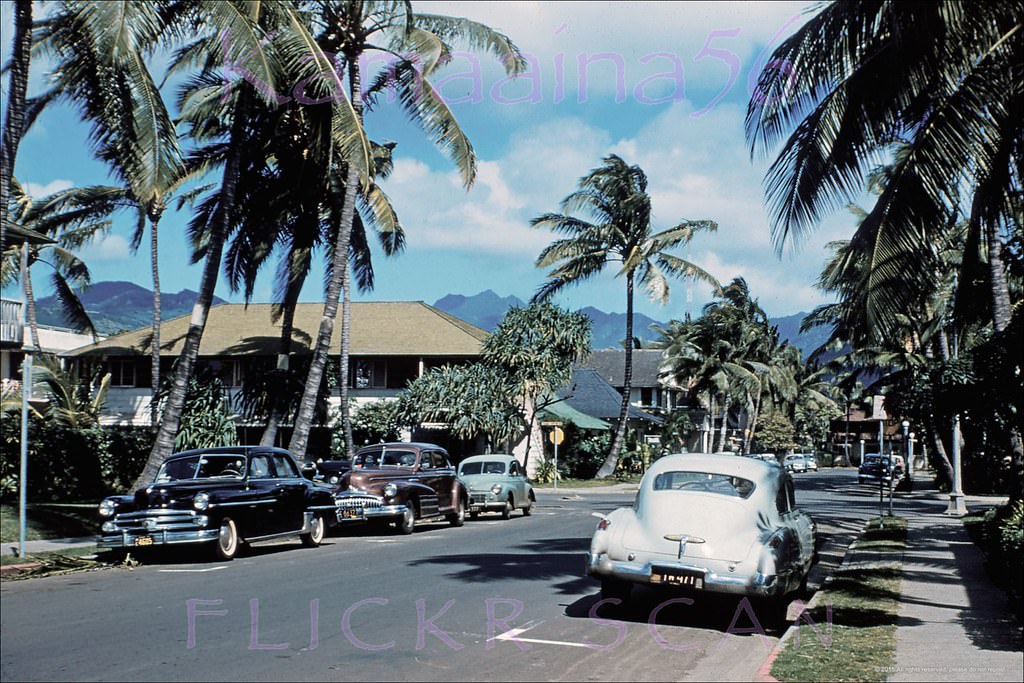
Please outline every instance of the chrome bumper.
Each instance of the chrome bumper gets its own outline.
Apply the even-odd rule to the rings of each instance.
[[[137,548],[161,545],[201,543],[215,540],[219,534],[219,528],[208,528],[209,520],[207,516],[190,510],[180,510],[159,508],[123,513],[104,523],[104,530],[97,537],[97,546],[101,548]]]
[[[383,519],[393,519],[402,517],[407,512],[407,506],[403,504],[385,505],[381,497],[362,493],[340,493],[335,496],[335,504],[336,516],[338,524]]]
[[[209,542],[217,539],[219,531],[218,529],[199,529],[188,531],[180,531],[158,530],[151,532],[138,532],[122,531],[117,534],[102,535],[97,537],[97,548],[141,548],[150,546]]]
[[[702,592],[708,592],[765,597],[774,597],[780,593],[782,586],[775,575],[765,575],[758,572],[752,576],[746,575],[736,576],[719,574],[706,568],[674,562],[658,562],[659,566],[703,574],[703,585]],[[586,555],[586,573],[597,578],[612,578],[635,583],[659,586],[664,585],[652,582],[652,563],[646,563],[611,560],[604,552],[593,556],[589,551]]]

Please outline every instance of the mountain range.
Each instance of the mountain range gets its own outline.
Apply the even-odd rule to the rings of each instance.
[[[107,335],[148,326],[151,322],[152,308],[152,291],[134,283],[119,281],[96,282],[80,296],[100,334]],[[510,308],[526,306],[525,302],[514,296],[501,296],[488,289],[475,295],[449,294],[439,299],[433,304],[436,308],[491,332]],[[580,310],[592,320],[592,345],[594,349],[621,348],[625,329],[625,314],[604,312],[594,307],[587,307]],[[827,339],[828,333],[824,328],[801,334],[799,327],[806,312],[769,320],[777,327],[781,338],[800,348],[805,357]],[[188,289],[175,293],[161,292],[161,316],[166,320],[190,313],[197,293]],[[37,300],[37,318],[41,325],[66,326],[59,304],[53,296]],[[658,338],[651,326],[666,324],[637,312],[634,316],[634,335],[646,344]],[[227,303],[222,298],[214,297],[214,304]]]

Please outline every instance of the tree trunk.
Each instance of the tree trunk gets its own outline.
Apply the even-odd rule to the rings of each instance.
[[[161,319],[161,294],[158,262],[158,231],[159,215],[155,218],[150,217],[151,235],[151,267],[153,286],[153,306],[151,352],[151,393],[150,416],[150,429],[155,431],[158,423],[158,411],[157,396],[160,389],[160,341]]]
[[[707,443],[701,445],[706,447],[708,453],[713,453],[714,451],[715,412],[716,404],[714,392],[709,392],[709,412],[706,420],[708,421],[706,435]]]
[[[1007,280],[1001,254],[1002,244],[995,221],[989,219],[985,224],[990,279],[993,301],[993,327],[997,334],[1003,332],[1009,325],[1012,315],[1012,307],[1009,294]],[[1007,436],[1010,453],[1010,461],[1009,494],[1011,501],[1021,500],[1024,495],[1024,444],[1019,426],[1014,424],[1009,427]]]
[[[605,479],[614,474],[618,464],[627,424],[632,380],[633,315],[633,300],[634,288],[633,273],[629,272],[627,278],[626,341],[624,361],[624,370],[622,400],[618,423],[608,456],[595,475],[599,479]]]
[[[754,407],[753,417],[749,428],[749,432],[746,437],[746,442],[744,448],[745,452],[749,453],[756,430],[759,417],[759,412],[763,394],[759,391],[756,403]]]
[[[353,164],[347,163],[345,190],[332,268],[332,276],[327,289],[323,312],[305,386],[289,448],[297,459],[304,460],[310,431],[334,326],[349,254],[349,247],[355,208],[355,199],[358,183],[358,172]],[[362,106],[360,74],[358,60],[359,55],[347,55],[351,99],[358,121],[362,122]]]
[[[715,452],[726,452],[728,420],[730,402],[727,395],[723,395],[723,418],[720,436],[720,442],[719,449]]]
[[[29,258],[27,266],[24,273],[24,284],[26,304],[26,316],[32,338],[32,346],[36,355],[39,356],[42,352],[39,336],[39,332],[36,311],[36,305],[30,271],[33,259]],[[27,244],[22,247],[31,253],[31,250]]]
[[[198,295],[182,350],[177,363],[170,391],[151,453],[133,488],[141,488],[152,481],[164,460],[172,453],[184,406],[188,383],[191,378],[217,282],[223,248],[234,209],[243,148],[246,143],[245,134],[250,106],[251,86],[243,82],[236,103],[231,127],[228,152],[223,174],[218,211],[211,229]]]
[[[269,446],[275,445],[278,430],[287,408],[290,392],[288,388],[294,317],[302,282],[295,283],[290,282],[283,301],[282,324],[277,362],[274,372],[275,381],[271,384],[270,408],[268,412],[268,420],[260,441],[260,445]]]
[[[0,244],[6,244],[6,226],[9,219],[10,193],[17,153],[24,131],[25,103],[31,55],[32,31],[32,0],[15,0],[14,35],[10,65],[10,83],[2,142],[0,146]]]
[[[344,432],[345,449],[349,460],[353,459],[355,455],[355,450],[349,406],[349,365],[351,330],[351,277],[349,259],[344,260],[342,318],[340,364],[340,391],[342,424]]]

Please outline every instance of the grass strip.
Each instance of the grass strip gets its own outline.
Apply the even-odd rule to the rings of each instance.
[[[98,533],[99,527],[96,503],[79,503],[67,504],[45,503],[30,503],[26,509],[26,540],[35,540],[90,536]],[[16,543],[19,539],[19,518],[17,505],[3,504],[0,508],[0,544]]]
[[[617,477],[605,479],[579,479],[559,478],[558,485],[559,489],[604,487],[627,483],[637,484],[643,476],[639,474],[625,476],[621,478]],[[544,490],[553,490],[553,483],[547,482],[545,483],[533,483],[534,488]]]
[[[885,681],[895,661],[896,632],[902,577],[902,555],[905,545],[906,521],[897,517],[885,517],[884,528],[879,528],[879,519],[872,520],[848,553],[845,561],[818,595],[815,607],[806,611],[799,619],[794,632],[773,664],[771,675],[780,681]]]

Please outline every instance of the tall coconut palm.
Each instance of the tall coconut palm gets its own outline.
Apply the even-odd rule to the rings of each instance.
[[[685,220],[666,230],[655,233],[651,221],[651,202],[647,190],[647,178],[640,166],[630,166],[617,155],[608,155],[600,166],[579,180],[579,189],[562,200],[562,213],[547,213],[533,219],[530,224],[536,228],[545,228],[566,236],[553,242],[542,250],[535,263],[539,268],[553,267],[533,298],[534,302],[546,300],[568,286],[578,284],[601,273],[610,262],[620,264],[616,276],[624,277],[626,286],[626,349],[624,366],[623,393],[618,425],[608,455],[596,474],[596,478],[608,478],[617,468],[626,427],[632,381],[632,353],[634,290],[637,285],[642,286],[652,300],[663,303],[669,299],[669,277],[693,277],[718,287],[717,280],[694,263],[669,253],[671,249],[686,246],[699,231],[715,231],[718,225],[710,220]],[[576,217],[581,212],[586,218]]]
[[[204,261],[198,295],[150,456],[136,483],[141,485],[151,480],[164,459],[172,452],[187,392],[216,285],[223,249],[235,212],[243,153],[248,139],[250,107],[259,99],[276,103],[275,87],[281,74],[297,75],[314,83],[338,83],[337,70],[307,31],[304,17],[291,2],[246,3],[233,1],[223,2],[175,3],[184,8],[182,18],[199,37],[180,50],[175,63],[179,69],[201,63],[208,86],[182,102],[182,110],[192,136],[200,142],[220,134],[226,146],[220,185],[216,193],[216,205],[203,243],[195,256]],[[334,140],[352,166],[362,169],[367,165],[368,145],[347,98],[333,107]],[[227,84],[221,79],[220,66],[246,64],[246,80],[239,79]],[[221,103],[219,116],[203,119],[188,112],[207,106],[212,100]]]
[[[339,0],[319,3],[314,21],[322,26],[322,46],[327,52],[343,55],[348,77],[348,94],[359,120],[363,114],[363,78],[361,60],[368,51],[383,49],[374,41],[391,38],[385,49],[398,60],[377,76],[370,90],[376,92],[391,88],[408,115],[456,165],[467,189],[475,178],[475,157],[472,146],[444,101],[430,84],[429,79],[436,69],[450,59],[450,44],[459,43],[494,54],[510,74],[519,73],[526,64],[518,50],[507,37],[484,25],[461,18],[415,14],[411,2],[364,2],[360,0]],[[289,447],[299,458],[304,456],[339,302],[346,277],[350,241],[358,187],[365,179],[346,157],[338,155],[337,166],[344,169],[345,177],[333,196],[339,226],[324,306],[303,395]],[[343,313],[341,365],[347,369],[349,341],[346,309]],[[347,385],[341,386],[342,412],[347,411]]]
[[[878,235],[879,256],[888,264],[873,271],[866,304],[871,325],[890,326],[905,312],[901,284],[926,282],[931,276],[930,264],[917,257],[945,226],[947,216],[966,206],[972,230],[987,243],[987,263],[993,327],[997,333],[1007,329],[1012,307],[1003,259],[1004,236],[1012,232],[1022,181],[1020,159],[1024,129],[1019,113],[1024,105],[1024,83],[1018,68],[1024,61],[1024,1],[970,4],[950,0],[928,3],[884,1],[827,4],[774,52],[748,107],[746,128],[752,151],[768,151],[787,137],[766,178],[766,195],[771,206],[773,235],[778,247],[813,228],[825,212],[851,200],[862,187],[866,172],[901,143],[907,148],[862,226],[864,232]],[[1014,475],[1012,497],[1024,497],[1024,446],[1019,428],[1009,429]]]
[[[31,56],[32,28],[32,0],[15,0],[14,34],[10,67],[10,85],[7,97],[7,104],[2,135],[0,139],[0,245],[6,244],[6,226],[9,219],[9,208],[11,185],[14,175],[15,161],[25,127],[25,109],[28,79]]]

